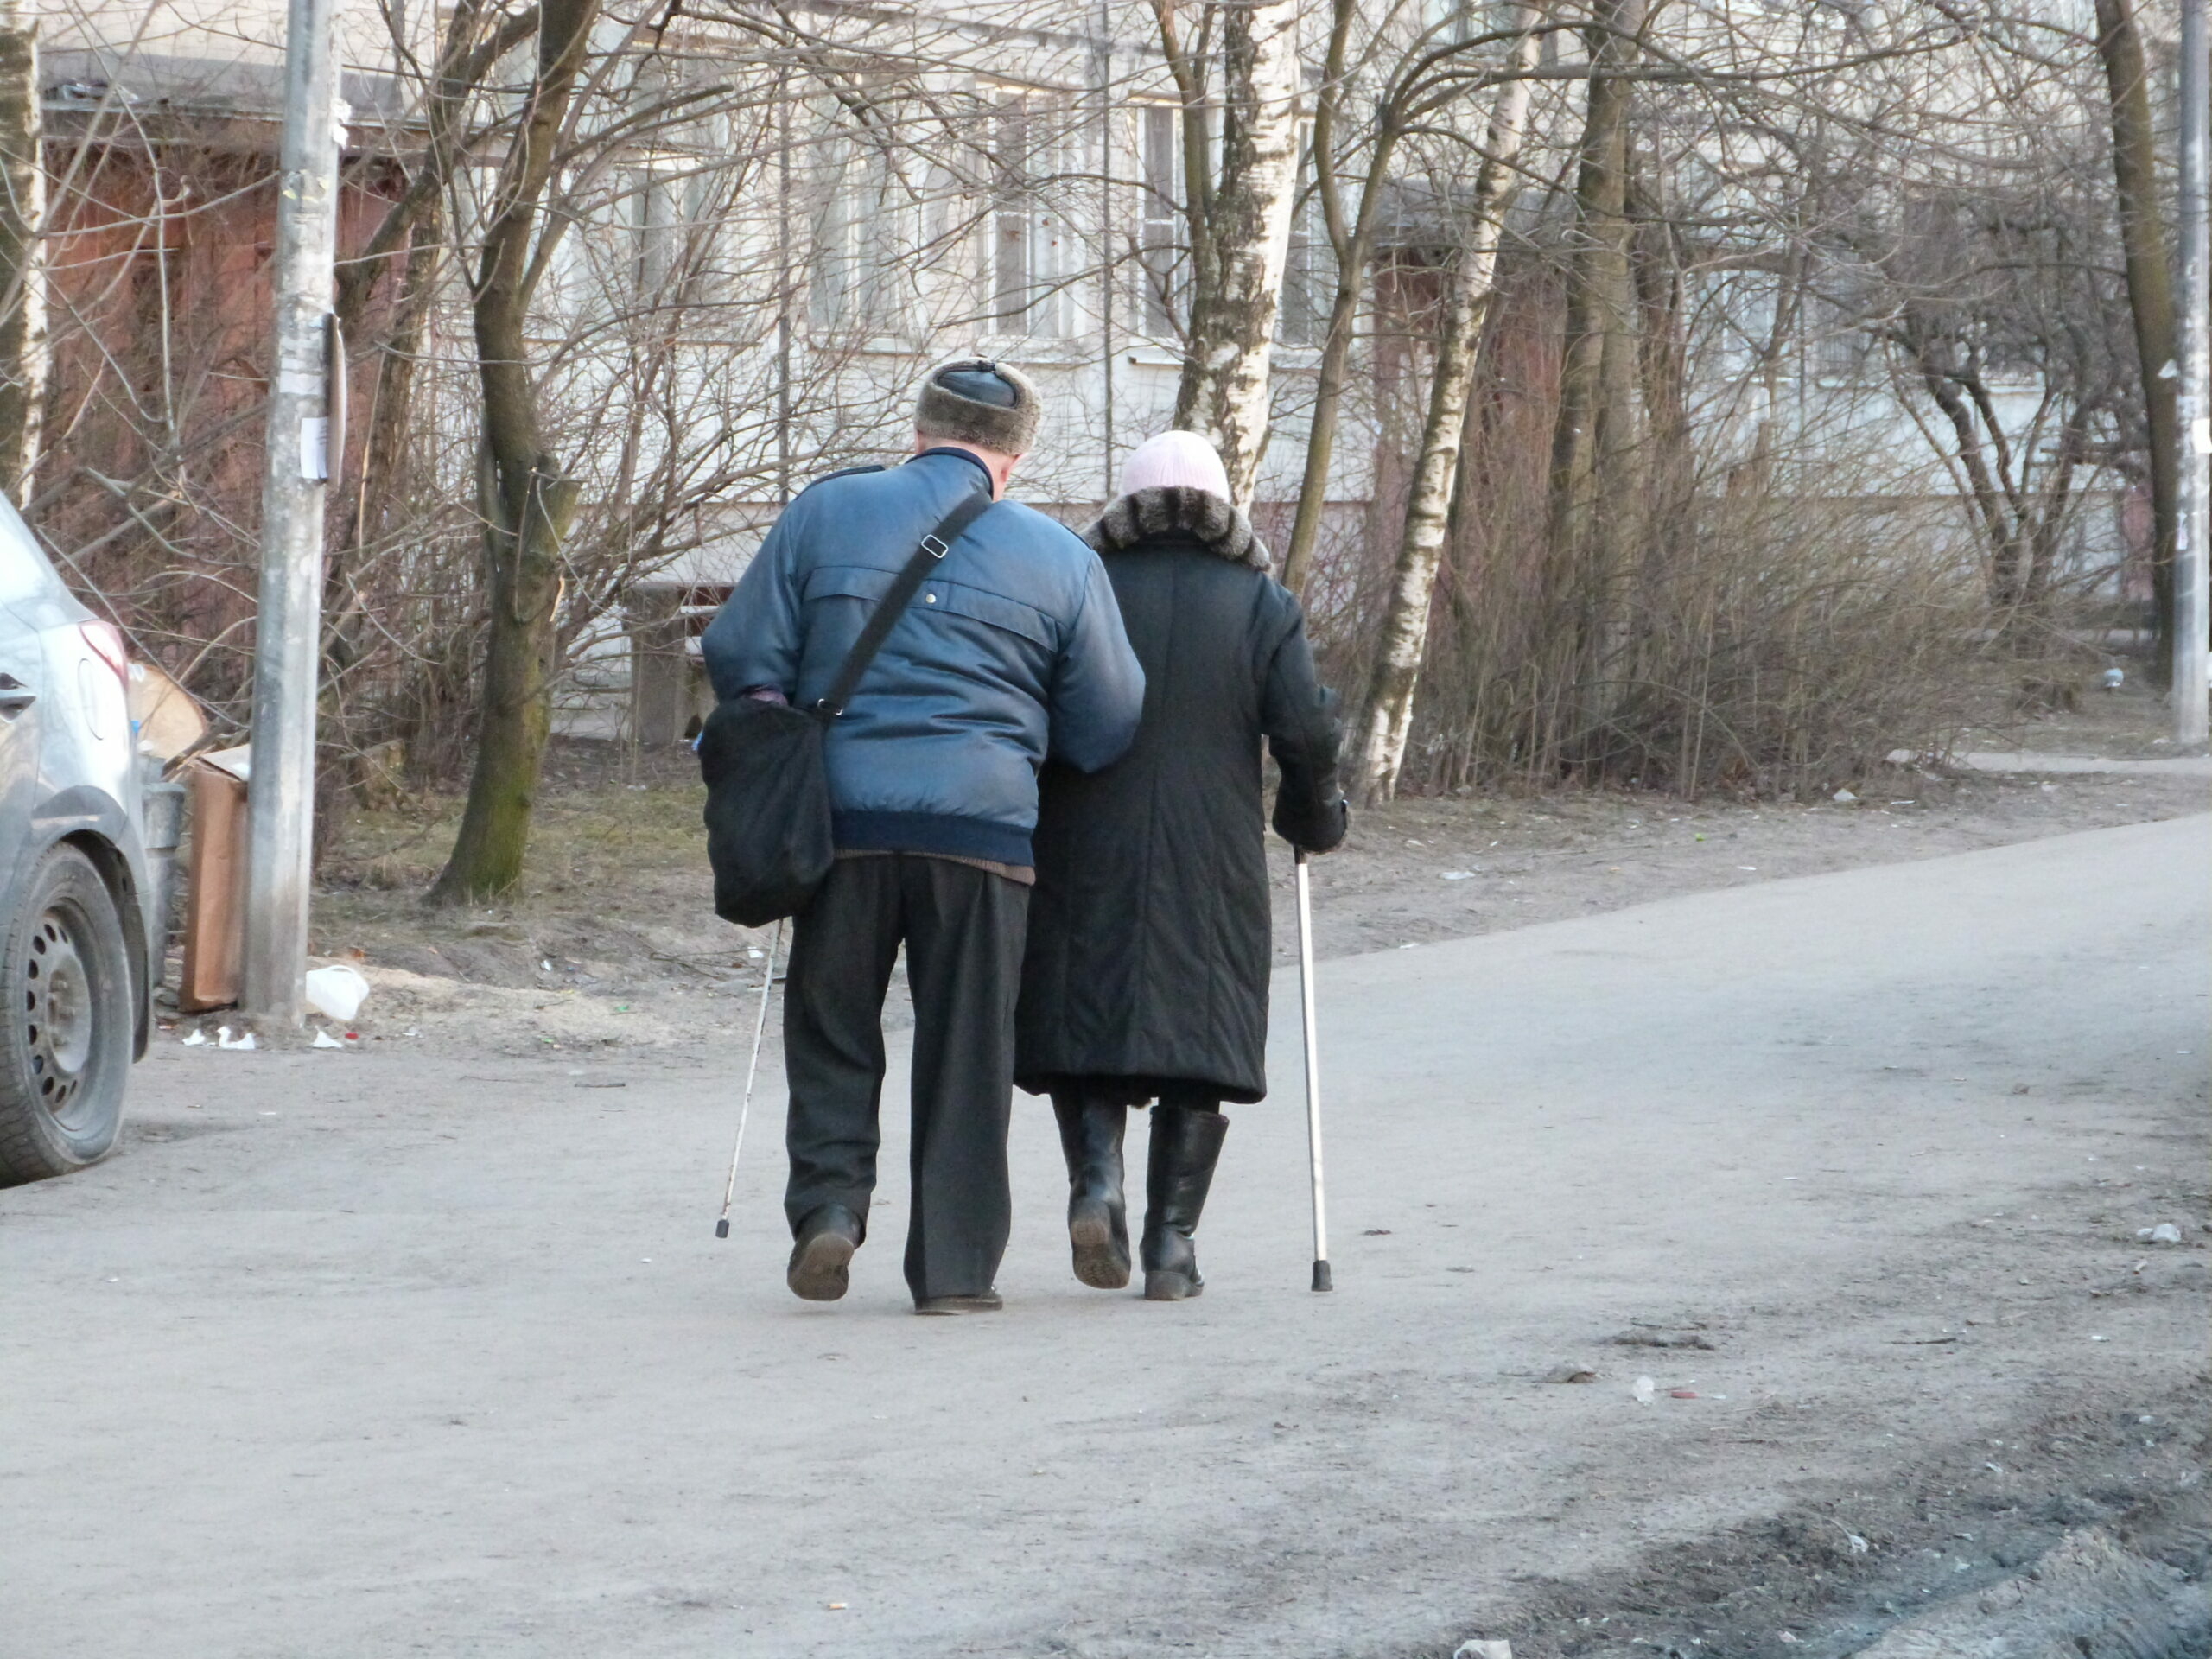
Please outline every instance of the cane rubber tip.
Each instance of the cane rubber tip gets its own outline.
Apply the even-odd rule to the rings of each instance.
[[[1313,1262],[1312,1290],[1318,1293],[1332,1291],[1332,1282],[1331,1265],[1325,1259],[1318,1259]]]
[[[715,1236],[718,1239],[728,1237],[729,1233],[729,1223],[727,1217],[718,1218],[715,1228]]]

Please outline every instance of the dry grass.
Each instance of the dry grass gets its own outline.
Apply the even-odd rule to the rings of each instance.
[[[743,970],[753,936],[714,916],[701,815],[704,792],[688,751],[640,755],[617,743],[556,741],[539,794],[524,875],[517,890],[498,906],[434,910],[422,902],[457,831],[463,799],[458,791],[428,794],[395,808],[350,810],[325,863],[315,908],[315,948],[329,953],[365,950],[372,960],[499,984],[582,985],[614,992],[671,978],[704,986]]]
[[[619,743],[556,741],[537,798],[524,880],[505,908],[587,901],[594,892],[620,891],[638,870],[691,861],[703,868],[702,789],[688,752],[639,756]],[[353,808],[321,873],[331,889],[417,899],[440,871],[460,823],[464,797],[458,790],[429,792],[389,809]]]
[[[1598,595],[1513,544],[1482,549],[1460,572],[1458,595],[1433,631],[1406,784],[1428,792],[1517,781],[1538,789],[1562,782],[1656,785],[1690,799],[1714,791],[1770,798],[1823,793],[1864,776],[1894,748],[1942,756],[1976,715],[1991,713],[1978,587],[1944,549],[1896,544],[1840,504],[1768,497],[1686,503],[1681,521],[1662,526],[1637,566]]]

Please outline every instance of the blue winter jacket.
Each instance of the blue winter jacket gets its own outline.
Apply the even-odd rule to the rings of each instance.
[[[1028,866],[1038,808],[1037,772],[1048,756],[1090,772],[1116,761],[1133,741],[1142,709],[1144,679],[1099,559],[1072,531],[1031,508],[1001,500],[957,540],[888,636],[824,746],[836,844],[842,849],[946,854]],[[939,448],[892,469],[832,475],[803,492],[784,512],[702,640],[706,665],[719,699],[772,687],[800,708],[823,696],[870,612],[925,534],[988,476],[965,451]]]

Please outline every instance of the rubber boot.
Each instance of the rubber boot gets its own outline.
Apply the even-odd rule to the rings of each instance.
[[[1128,1109],[1121,1103],[1101,1104],[1075,1094],[1055,1094],[1052,1100],[1071,1183],[1067,1224],[1076,1277],[1085,1285],[1102,1289],[1125,1288],[1131,1278],[1131,1255],[1126,1214],[1122,1145]]]
[[[1219,1111],[1162,1104],[1153,1109],[1147,1174],[1147,1210],[1141,1248],[1147,1300],[1179,1300],[1200,1294],[1205,1286],[1198,1269],[1193,1241],[1229,1122]]]

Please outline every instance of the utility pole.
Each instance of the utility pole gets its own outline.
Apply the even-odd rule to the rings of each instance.
[[[2208,168],[2212,162],[2212,67],[2208,65],[2208,0],[2182,0],[2179,69],[2181,315],[2178,404],[2179,454],[2178,520],[2173,576],[2175,626],[2172,695],[2177,743],[2204,742],[2208,727],[2208,555],[2212,553],[2212,185],[2208,185]]]
[[[777,448],[777,498],[779,507],[788,505],[793,496],[793,359],[796,301],[793,288],[794,257],[791,99],[784,98],[778,99],[778,270],[776,433]]]
[[[275,268],[276,365],[268,403],[253,715],[247,903],[244,934],[244,1009],[249,1015],[274,1024],[296,1025],[301,1018],[308,920],[325,507],[328,476],[342,461],[332,444],[333,403],[342,397],[332,316],[340,144],[335,0],[289,0]]]
[[[1098,90],[1101,193],[1100,223],[1100,316],[1103,421],[1103,461],[1102,508],[1116,498],[1116,265],[1114,238],[1116,182],[1115,168],[1116,101],[1114,95],[1115,68],[1112,0],[1099,0],[1094,23]]]

